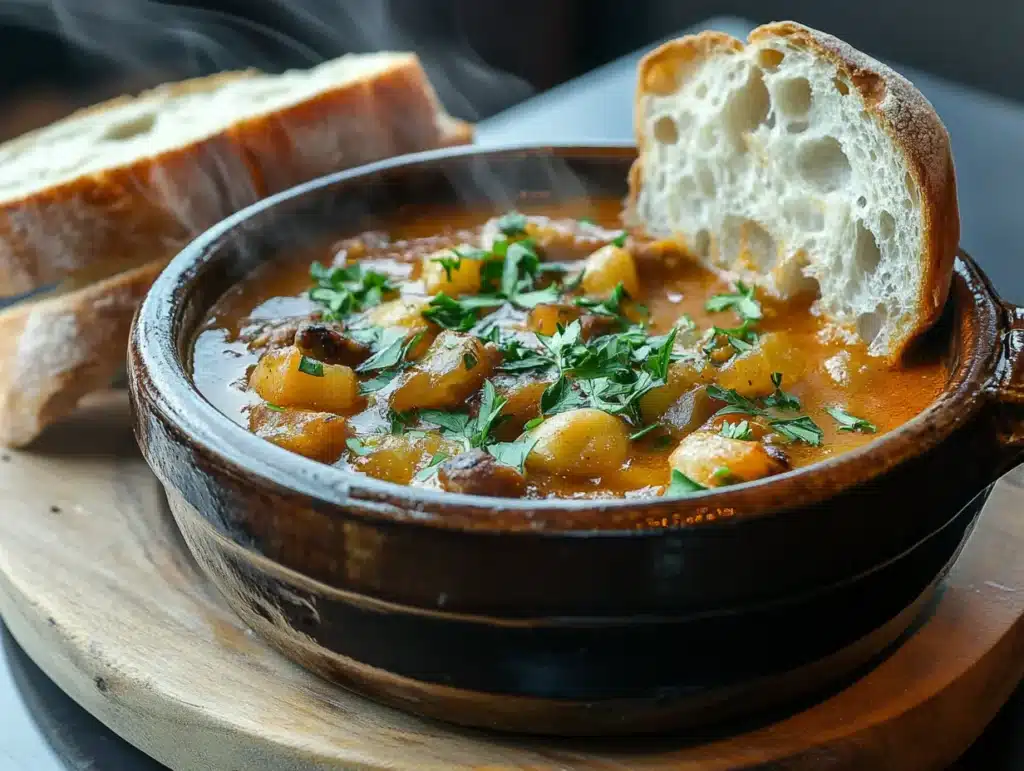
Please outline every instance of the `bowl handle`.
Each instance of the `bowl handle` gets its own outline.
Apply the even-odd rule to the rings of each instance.
[[[1020,461],[1024,451],[1024,308],[1002,302],[1002,310],[1004,314],[1001,348],[997,362],[993,382],[994,392],[998,405],[997,415],[998,437],[1006,453],[1008,466]]]

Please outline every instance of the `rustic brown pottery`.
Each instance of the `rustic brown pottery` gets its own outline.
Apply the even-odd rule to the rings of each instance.
[[[912,624],[968,535],[992,482],[1021,454],[1024,315],[1000,302],[976,264],[960,254],[946,311],[933,333],[951,373],[944,394],[919,417],[857,451],[773,478],[681,499],[570,501],[499,500],[411,489],[358,476],[294,455],[250,434],[213,408],[197,391],[190,377],[190,349],[197,326],[216,298],[257,266],[296,246],[385,225],[402,206],[426,202],[507,208],[526,198],[622,197],[633,149],[602,146],[448,150],[388,161],[314,181],[248,208],[205,234],[180,254],[158,280],[136,318],[128,357],[138,441],[167,492],[173,513],[194,556],[238,613],[286,655],[347,687],[394,706],[464,724],[516,731],[579,735],[663,731],[752,712],[836,683],[881,654]]]

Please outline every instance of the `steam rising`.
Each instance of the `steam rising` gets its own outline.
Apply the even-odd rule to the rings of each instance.
[[[305,68],[347,52],[406,50],[418,53],[443,103],[453,115],[477,121],[489,112],[532,95],[532,89],[525,81],[488,65],[472,49],[454,18],[445,18],[435,4],[416,0],[271,0],[248,3],[253,13],[261,16],[260,22],[222,12],[144,0],[1,0],[0,25],[32,28],[57,36],[77,50],[115,66],[120,71],[153,84],[226,70],[253,67],[270,72],[296,67]]]

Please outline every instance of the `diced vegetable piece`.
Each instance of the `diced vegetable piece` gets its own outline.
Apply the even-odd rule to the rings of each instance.
[[[417,334],[422,334],[421,340],[408,353],[409,360],[415,360],[423,356],[429,348],[437,332],[437,327],[421,314],[429,306],[429,298],[402,298],[383,303],[372,308],[363,315],[362,320],[367,324],[387,329],[402,328],[407,329],[406,340]]]
[[[771,374],[775,372],[783,373],[783,382],[792,384],[798,382],[805,375],[806,361],[802,352],[793,344],[788,335],[779,332],[761,335],[753,349],[736,357],[718,371],[717,380],[724,389],[734,389],[743,396],[751,397],[772,392]]]
[[[493,345],[485,343],[474,336],[446,330],[439,335],[421,360],[378,393],[378,397],[386,400],[391,409],[400,412],[416,409],[450,409],[464,407],[466,402],[483,384],[500,360],[500,353]]]
[[[651,390],[641,398],[639,404],[642,417],[647,424],[659,421],[680,399],[697,385],[709,379],[709,373],[705,373],[702,363],[683,360],[670,363],[666,385]]]
[[[355,372],[347,366],[321,363],[306,357],[294,346],[269,351],[261,357],[249,379],[249,386],[265,401],[283,407],[292,407],[343,414],[349,413],[360,407],[362,402],[359,392],[359,385]]]
[[[312,459],[327,463],[336,461],[345,449],[345,442],[349,432],[346,419],[330,413],[295,409],[285,409],[263,403],[253,406],[249,413],[249,428],[253,433],[283,448]]]
[[[758,479],[780,473],[788,467],[784,454],[777,448],[768,448],[760,442],[728,438],[719,433],[704,431],[696,431],[685,437],[669,457],[670,466],[704,487],[715,487]]]
[[[661,417],[660,422],[675,436],[685,435],[702,427],[719,407],[720,403],[712,399],[703,385],[699,385],[684,394],[666,410]]]
[[[482,263],[481,259],[462,258],[453,249],[445,249],[422,257],[422,277],[426,292],[432,295],[442,292],[452,298],[464,294],[477,294],[481,287],[481,273]]]
[[[494,382],[499,395],[507,400],[500,413],[505,419],[495,428],[495,436],[499,439],[509,441],[516,438],[522,431],[526,422],[540,415],[540,400],[545,390],[550,383],[545,380],[535,380],[533,373],[522,377],[506,377]]]
[[[618,469],[626,460],[629,450],[629,432],[625,424],[618,418],[601,410],[586,408],[559,413],[547,419],[532,431],[532,436],[538,440],[526,460],[528,470],[545,472],[563,476],[594,477]]]
[[[640,284],[634,259],[630,252],[613,244],[609,244],[599,249],[589,256],[586,262],[582,282],[582,289],[589,295],[604,295],[610,293],[620,282],[632,298],[638,297]]]
[[[409,484],[417,472],[427,467],[437,455],[453,456],[461,450],[461,445],[447,440],[435,433],[422,434],[416,433],[375,435],[362,438],[365,455],[359,455],[351,460],[352,467],[375,478],[400,484]]]
[[[580,318],[583,312],[580,307],[566,304],[538,304],[528,313],[526,324],[529,330],[549,337],[556,333],[558,325],[567,327],[571,322]]]
[[[442,463],[438,470],[438,478],[444,490],[451,492],[499,497],[521,497],[526,488],[526,481],[523,475],[516,469],[498,462],[492,455],[478,448],[458,455]]]

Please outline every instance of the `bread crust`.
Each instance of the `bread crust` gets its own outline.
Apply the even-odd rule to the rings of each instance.
[[[167,262],[159,259],[72,292],[12,306],[0,312],[0,442],[7,446],[21,446],[28,443],[48,424],[71,411],[84,396],[109,385],[123,365],[131,321],[140,302]]]
[[[241,121],[197,141],[113,168],[86,174],[29,195],[0,203],[0,296],[18,295],[57,282],[102,260],[124,262],[140,255],[169,256],[206,228],[248,204],[319,175],[397,154],[472,141],[472,126],[444,114],[416,55],[401,56],[386,72],[325,91],[295,105]],[[140,95],[141,99],[156,93],[175,95],[211,90],[232,81],[253,76],[252,70],[226,73],[163,86]],[[75,113],[61,123],[117,108],[133,98],[119,97]],[[35,132],[11,141],[18,144],[32,143]]]
[[[0,444],[23,447],[48,425],[71,411],[84,396],[108,385],[122,369],[131,321],[146,292],[171,257],[200,232],[248,204],[321,175],[393,155],[472,142],[473,126],[445,114],[415,54],[400,56],[387,71],[319,94],[290,107],[236,122],[224,130],[188,144],[108,170],[82,176],[0,205],[0,295],[20,294],[60,281],[82,287],[11,306],[0,312]],[[245,70],[161,86],[138,97],[159,93],[173,96],[214,89],[255,73]],[[78,111],[60,124],[116,108],[134,98],[121,97]],[[33,144],[40,132],[32,132],[9,142],[7,148]]]
[[[747,43],[759,43],[780,38],[789,46],[802,48],[835,64],[839,73],[859,93],[871,118],[884,130],[905,158],[910,175],[920,194],[922,216],[921,281],[917,316],[892,333],[893,342],[886,358],[890,364],[899,364],[912,342],[939,318],[948,296],[960,234],[960,224],[955,173],[948,132],[930,103],[910,82],[890,68],[832,36],[791,21],[764,24],[751,32]],[[693,64],[712,54],[743,51],[744,43],[718,32],[705,32],[666,43],[643,58],[639,66],[638,85],[634,105],[638,157],[630,171],[626,213],[628,223],[639,226],[635,212],[641,185],[644,148],[641,101],[650,92],[650,82],[673,82],[676,88],[682,85]],[[659,68],[677,67],[674,80],[653,74]]]

